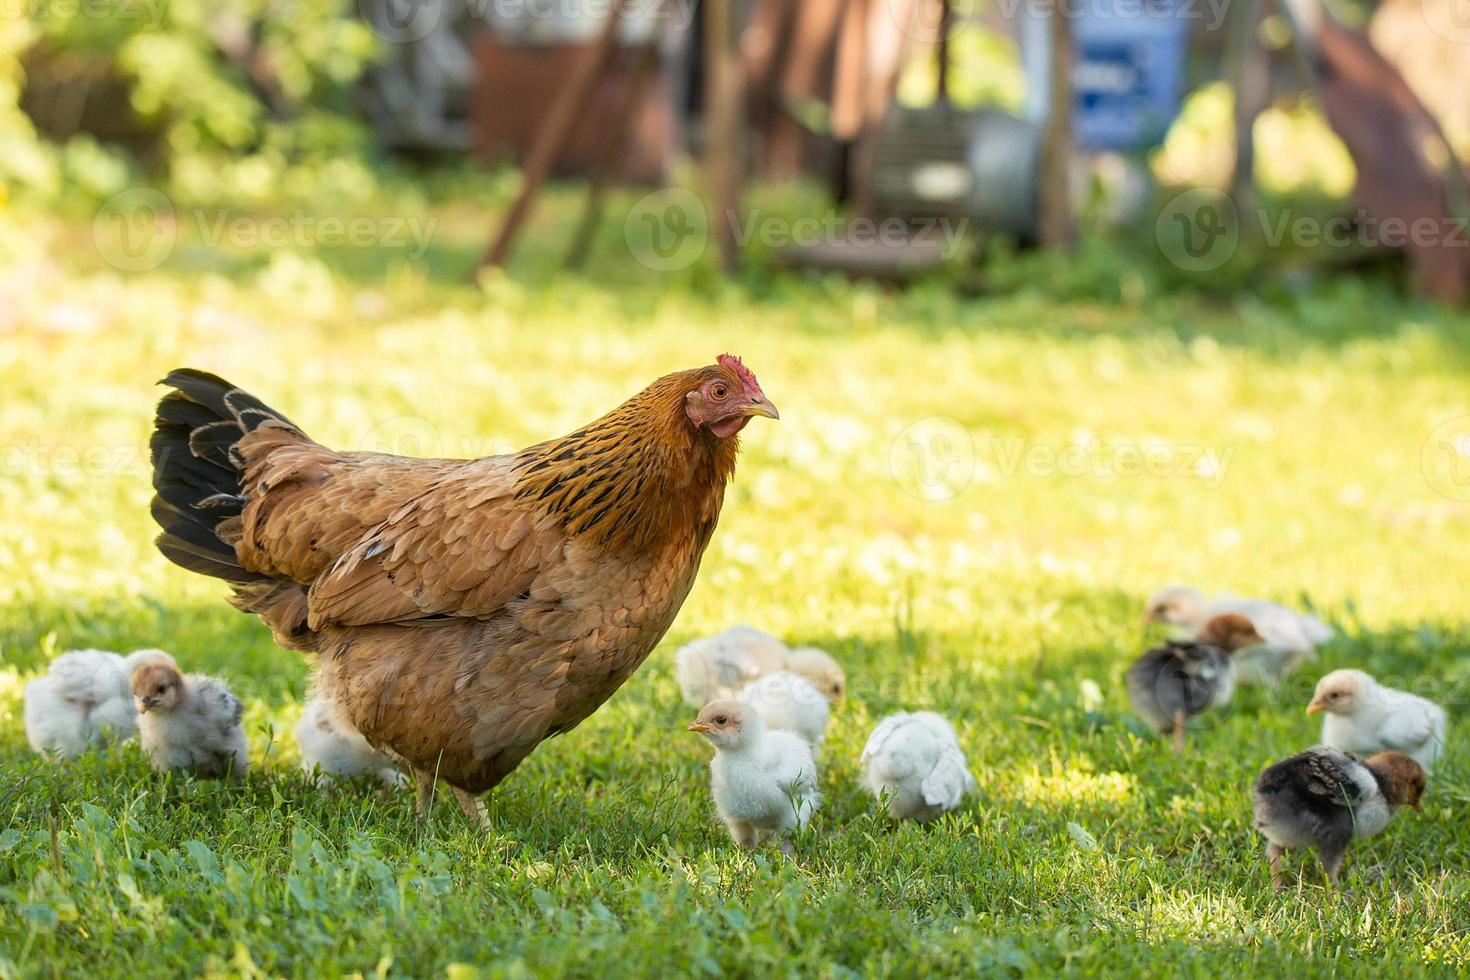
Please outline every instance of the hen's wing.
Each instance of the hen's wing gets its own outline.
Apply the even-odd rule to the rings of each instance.
[[[242,516],[236,547],[243,568],[290,579],[306,587],[309,628],[381,624],[450,616],[487,618],[527,589],[534,578],[560,551],[566,539],[558,523],[514,494],[513,457],[489,457],[477,460],[425,460],[381,455],[337,453],[305,440],[294,432],[266,424],[240,440],[239,449],[249,462],[244,483],[250,501]]]
[[[311,589],[307,598],[312,629],[328,625],[354,626],[438,617],[490,618],[518,596],[535,599],[529,590],[539,574],[560,557],[567,540],[559,520],[516,498],[510,459],[492,458],[462,464],[368,530]]]

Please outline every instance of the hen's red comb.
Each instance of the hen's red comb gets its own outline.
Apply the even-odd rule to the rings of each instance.
[[[746,368],[739,357],[725,352],[717,357],[717,363],[733,371],[742,384],[746,394],[755,397],[764,397],[761,387],[753,372]]]

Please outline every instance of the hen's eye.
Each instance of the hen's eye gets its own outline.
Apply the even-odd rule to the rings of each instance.
[[[726,398],[728,394],[728,389],[726,385],[722,384],[715,384],[711,389],[711,396],[717,400],[722,400]]]
[[[717,716],[715,720],[717,725],[722,725],[726,724],[728,720],[726,716]]]

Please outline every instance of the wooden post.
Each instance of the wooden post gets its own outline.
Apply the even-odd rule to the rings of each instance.
[[[1229,40],[1228,66],[1234,91],[1235,158],[1231,187],[1232,198],[1239,214],[1255,209],[1254,156],[1254,123],[1269,104],[1271,85],[1270,53],[1259,38],[1260,25],[1269,12],[1270,0],[1246,0],[1244,7],[1235,12],[1237,20]]]
[[[734,227],[740,207],[744,144],[742,137],[743,101],[742,68],[738,47],[735,11],[731,0],[705,0],[705,61],[707,76],[705,114],[706,133],[705,171],[712,207],[710,220],[722,267],[727,272],[734,272],[738,264],[738,245]]]
[[[564,261],[564,266],[569,269],[578,269],[585,265],[590,253],[603,210],[607,187],[622,158],[632,129],[637,125],[638,114],[658,68],[660,51],[659,38],[655,37],[639,49],[636,63],[607,140],[593,172],[582,216]]]
[[[1071,75],[1073,52],[1071,29],[1064,0],[1052,0],[1048,11],[1049,46],[1048,114],[1043,135],[1040,190],[1040,239],[1043,246],[1051,248],[1070,247],[1075,241],[1076,229],[1071,196],[1071,174],[1073,153],[1072,122],[1073,105]]]
[[[625,0],[614,0],[592,51],[582,60],[552,109],[527,158],[517,196],[503,218],[495,239],[480,261],[479,268],[503,265],[524,222],[529,216],[535,197],[570,138],[577,123],[585,113],[598,80],[605,74],[618,44],[618,31],[624,11]]]
[[[789,179],[800,173],[808,131],[790,113],[787,104],[798,100],[814,103],[826,101],[826,93],[820,91],[820,81],[829,46],[841,23],[843,0],[800,0],[795,13],[791,36],[776,86],[777,114],[769,134],[765,151],[764,176],[773,179]]]

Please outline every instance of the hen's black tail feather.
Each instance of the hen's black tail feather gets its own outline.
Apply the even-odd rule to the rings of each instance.
[[[269,420],[297,428],[288,419],[252,396],[213,374],[191,369],[177,369],[160,382],[174,389],[159,402],[150,447],[155,492],[150,511],[162,530],[155,543],[167,558],[186,569],[241,585],[272,581],[267,577],[240,567],[233,543],[220,535],[222,523],[238,524],[246,499],[241,481],[244,462],[236,448],[239,439]]]

